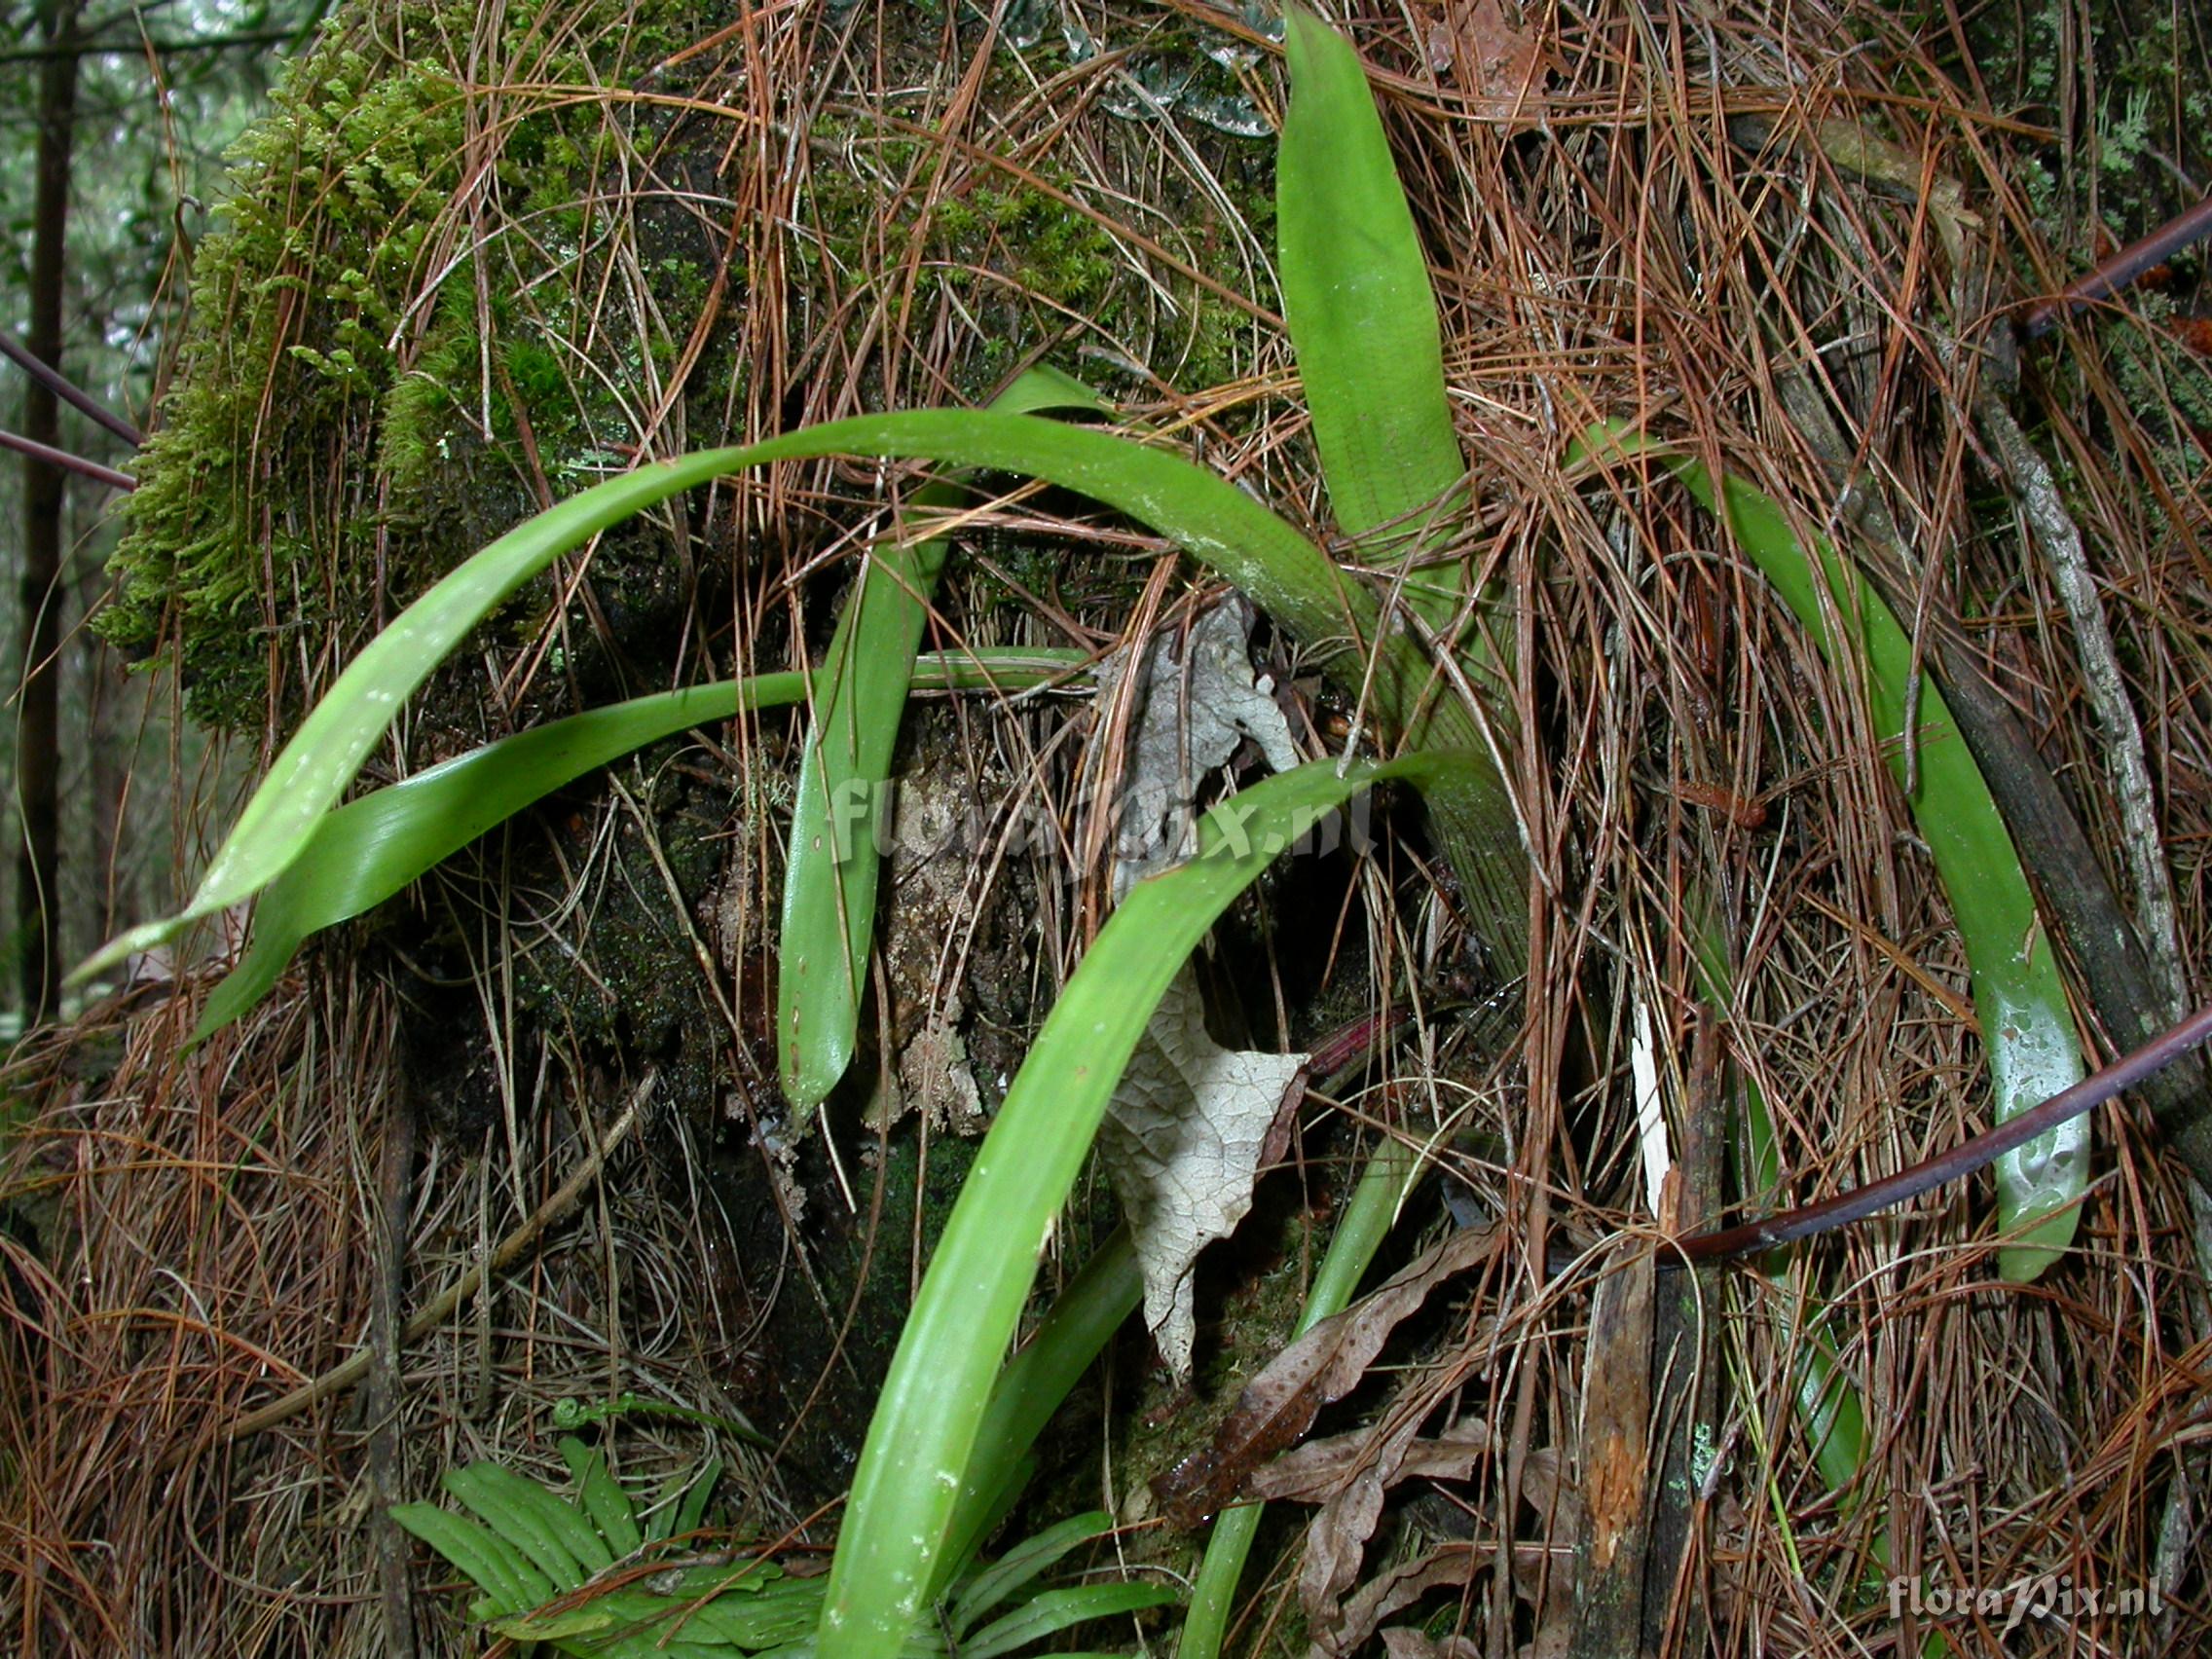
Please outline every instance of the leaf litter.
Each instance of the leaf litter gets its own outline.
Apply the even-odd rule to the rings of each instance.
[[[1175,1527],[1192,1528],[1238,1497],[1259,1494],[1247,1488],[1260,1464],[1300,1442],[1323,1406],[1340,1399],[1357,1385],[1394,1329],[1419,1309],[1434,1288],[1496,1254],[1504,1235],[1495,1225],[1456,1232],[1346,1311],[1322,1321],[1283,1349],[1246,1387],[1211,1440],[1152,1484],[1167,1518]]]
[[[1319,1505],[1306,1534],[1296,1581],[1315,1654],[1348,1654],[1380,1633],[1392,1652],[1453,1652],[1418,1632],[1383,1629],[1383,1622],[1437,1588],[1469,1586],[1493,1558],[1491,1546],[1446,1536],[1407,1562],[1360,1581],[1360,1570],[1392,1491],[1415,1481],[1471,1482],[1504,1452],[1489,1421],[1472,1413],[1453,1412],[1432,1435],[1421,1434],[1437,1401],[1431,1378],[1414,1376],[1368,1426],[1300,1445],[1320,1411],[1356,1388],[1400,1325],[1441,1285],[1495,1258],[1505,1239],[1504,1229],[1493,1225],[1456,1231],[1364,1300],[1292,1343],[1248,1384],[1214,1437],[1152,1485],[1170,1525],[1194,1528],[1232,1502],[1287,1499]],[[1544,1547],[1514,1545],[1514,1593],[1536,1606],[1535,1653],[1560,1652],[1572,1619],[1572,1573],[1547,1572]],[[1570,1543],[1581,1528],[1578,1495],[1563,1480],[1557,1448],[1539,1448],[1521,1459],[1520,1493],[1550,1523],[1553,1544]],[[1476,1355],[1493,1345],[1496,1322],[1486,1318],[1457,1347]]]
[[[1249,1210],[1259,1168],[1281,1105],[1305,1069],[1308,1055],[1224,1049],[1206,1031],[1204,999],[1195,969],[1187,962],[1168,988],[1115,1091],[1099,1143],[1100,1155],[1132,1232],[1143,1279],[1145,1319],[1178,1383],[1192,1375],[1196,1332],[1195,1269],[1205,1245],[1229,1235]],[[1234,596],[1201,614],[1181,637],[1164,631],[1143,656],[1143,701],[1135,716],[1123,781],[1114,890],[1118,901],[1138,881],[1171,867],[1195,852],[1197,781],[1227,762],[1249,738],[1274,772],[1296,766],[1299,756],[1270,682],[1255,675],[1248,643],[1254,612]]]

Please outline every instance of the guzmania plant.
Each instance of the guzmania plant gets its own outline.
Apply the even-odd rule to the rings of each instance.
[[[1082,1339],[1008,1356],[1045,1247],[1154,1007],[1219,916],[1319,818],[1381,783],[1416,788],[1493,968],[1510,981],[1526,958],[1530,867],[1501,766],[1516,743],[1485,635],[1486,599],[1450,547],[1469,473],[1447,393],[1438,313],[1416,231],[1359,58],[1324,25],[1293,9],[1285,26],[1292,89],[1279,164],[1280,283],[1332,510],[1362,568],[1348,569],[1245,491],[1141,435],[1042,418],[1048,406],[1097,413],[1088,392],[1057,376],[1022,381],[992,410],[927,410],[846,420],[636,470],[538,514],[444,577],[359,654],[284,748],[181,911],[113,941],[83,973],[259,895],[252,947],[206,1008],[205,1032],[251,1007],[309,934],[366,908],[544,793],[658,737],[745,709],[806,702],[811,712],[790,840],[780,945],[778,1064],[794,1110],[818,1105],[852,1062],[879,879],[871,840],[840,831],[882,789],[905,702],[917,686],[1026,686],[1079,671],[1080,662],[1024,653],[920,656],[927,606],[949,548],[906,524],[866,558],[819,668],[646,697],[519,735],[346,806],[338,803],[400,705],[495,608],[558,557],[679,492],[779,461],[856,455],[1046,480],[1149,528],[1258,604],[1363,712],[1382,757],[1322,759],[1283,772],[1214,806],[1187,863],[1136,885],[1103,926],[1035,1037],[937,1243],[875,1410],[827,1583],[685,1581],[683,1614],[658,1590],[584,1591],[646,1541],[601,1463],[571,1450],[580,1504],[480,1469],[451,1479],[491,1530],[416,1506],[400,1518],[476,1578],[496,1629],[586,1651],[662,1651],[653,1633],[758,1651],[814,1638],[821,1659],[871,1659],[931,1646],[922,1615],[951,1593],[963,1653],[995,1652],[1044,1634],[1055,1613],[977,1629],[979,1579],[960,1579],[1038,1425],[1135,1300],[1124,1245],[1087,1283]],[[1907,732],[1910,657],[1894,618],[1832,548],[1806,550],[1777,504],[1625,427],[1587,433],[1573,464],[1641,465],[1680,481],[1714,513],[1831,656],[1862,665],[1880,735],[1919,746],[1912,804],[1958,915],[2002,1117],[2079,1077],[2082,1065],[2054,963],[1989,794],[1932,691]],[[2067,1242],[2087,1169],[2085,1146],[2069,1137],[1999,1171],[2008,1277],[2030,1278]],[[1838,1483],[1857,1475],[1856,1397],[1810,1311],[1805,1412],[1821,1420],[1822,1470]],[[1412,1172],[1388,1154],[1373,1167],[1311,1319],[1348,1298]],[[1252,1529],[1249,1514],[1216,1533],[1183,1648],[1187,1659],[1211,1659]],[[938,511],[961,498],[961,479],[942,475],[913,504]],[[1098,1530],[1088,1517],[1046,1535],[1074,1545]],[[572,1612],[541,1610],[558,1594],[579,1597]],[[1770,1135],[1751,1179],[1770,1179]]]

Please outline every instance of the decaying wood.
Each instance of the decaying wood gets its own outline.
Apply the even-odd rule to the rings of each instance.
[[[1649,1244],[1641,1240],[1623,1240],[1594,1289],[1581,1424],[1580,1455],[1585,1522],[1579,1565],[1574,1652],[1614,1654],[1635,1652],[1641,1615],[1648,1526],[1647,1495],[1651,1426],[1651,1352],[1654,1260]]]
[[[1722,1432],[1718,1421],[1716,1330],[1709,1314],[1716,1274],[1711,1269],[1666,1275],[1654,1292],[1650,1368],[1655,1448],[1640,1652],[1697,1654],[1705,1650],[1707,1599],[1699,1585],[1703,1555],[1698,1534],[1703,1482]],[[1676,1160],[1659,1218],[1672,1232],[1685,1217],[1714,1214],[1721,1198],[1728,1125],[1738,1120],[1724,1083],[1719,1026],[1710,1017],[1700,1017],[1692,1041],[1688,1098],[1675,1136]]]

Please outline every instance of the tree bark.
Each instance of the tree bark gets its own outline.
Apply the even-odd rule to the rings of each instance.
[[[20,587],[20,630],[24,649],[18,716],[17,790],[21,828],[17,896],[17,932],[21,947],[19,985],[25,1025],[53,1009],[57,961],[57,876],[58,664],[65,473],[49,462],[24,458],[25,539]],[[65,284],[65,243],[79,55],[58,49],[41,67],[30,289],[29,350],[57,369],[62,358]],[[24,433],[35,442],[60,448],[58,406],[54,390],[35,380],[26,394]],[[55,49],[73,47],[77,36],[78,0],[45,0],[39,11],[44,38]]]

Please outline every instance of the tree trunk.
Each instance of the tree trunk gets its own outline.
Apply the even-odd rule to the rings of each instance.
[[[65,474],[58,468],[27,457],[24,463],[25,532],[20,602],[23,665],[18,718],[17,786],[21,826],[17,903],[17,933],[21,945],[20,988],[25,1025],[52,1010],[57,958],[57,693]],[[41,64],[28,349],[59,369],[63,348],[66,225],[79,56],[74,51],[78,15],[77,0],[46,0],[41,9],[42,33],[55,54]],[[25,398],[24,435],[51,447],[60,447],[57,400],[51,389],[33,381]]]

